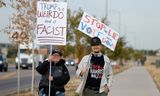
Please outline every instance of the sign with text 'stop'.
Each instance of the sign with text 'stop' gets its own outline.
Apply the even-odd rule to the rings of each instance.
[[[119,37],[119,33],[115,31],[103,23],[98,20],[92,16],[86,13],[84,13],[81,20],[79,25],[78,30],[82,31],[82,32],[91,37],[92,37],[96,36],[100,38],[103,45],[107,47],[113,51],[114,51],[114,50],[116,46],[117,41]]]
[[[36,42],[37,44],[52,45],[66,45],[66,36],[67,14],[67,3],[63,2],[48,2],[38,1],[37,4],[37,15],[36,13],[37,18],[36,33]]]

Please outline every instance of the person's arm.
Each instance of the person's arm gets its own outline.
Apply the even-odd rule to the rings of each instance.
[[[76,74],[79,78],[79,76],[82,77],[87,70],[87,65],[88,61],[87,63],[88,59],[86,59],[90,57],[88,56],[84,56],[78,65],[78,68],[76,72]]]
[[[53,81],[55,85],[64,85],[68,83],[70,79],[69,71],[68,70],[66,66],[64,64],[63,67],[63,76],[61,77],[56,77],[56,79],[53,75]]]
[[[107,85],[109,89],[110,90],[112,86],[113,80],[113,73],[111,65],[110,64],[109,68],[108,81]]]
[[[112,69],[109,58],[108,57],[104,58],[107,60],[105,60],[106,64],[106,73],[107,77],[106,75],[107,79],[107,83],[108,91],[111,89],[113,81],[113,73]]]
[[[36,68],[37,72],[41,74],[44,74],[48,69],[50,62],[47,60],[45,61],[41,64],[39,64]]]

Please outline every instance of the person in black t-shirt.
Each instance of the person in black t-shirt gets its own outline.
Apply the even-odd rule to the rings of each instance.
[[[82,79],[81,83],[78,87],[76,91],[76,92],[80,94],[80,96],[107,96],[108,93],[111,88],[112,83],[113,79],[113,74],[109,59],[109,58],[101,53],[101,40],[97,37],[93,37],[91,40],[91,45],[92,51],[90,55],[88,55],[84,56],[78,66],[78,68],[76,72],[77,76],[80,76]]]

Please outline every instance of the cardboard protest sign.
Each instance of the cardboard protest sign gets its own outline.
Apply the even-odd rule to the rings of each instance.
[[[96,36],[100,38],[103,45],[107,47],[113,51],[114,51],[114,50],[116,46],[117,41],[119,37],[119,33],[115,31],[103,23],[98,20],[92,16],[86,13],[84,13],[79,25],[78,30],[79,30],[91,37],[92,37]]]
[[[37,18],[36,35],[36,42],[37,44],[52,45],[66,45],[66,32],[67,16],[67,4],[64,2],[52,2],[38,1],[37,6]]]

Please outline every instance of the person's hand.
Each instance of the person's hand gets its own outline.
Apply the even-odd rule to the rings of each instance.
[[[53,76],[49,76],[48,80],[49,78],[49,81],[53,81]]]
[[[87,69],[83,67],[81,70],[80,75],[82,76],[86,73]]]
[[[49,55],[48,58],[49,61],[52,61],[52,55]]]
[[[107,85],[108,84],[104,85],[104,92],[107,93],[109,92],[109,89]]]

